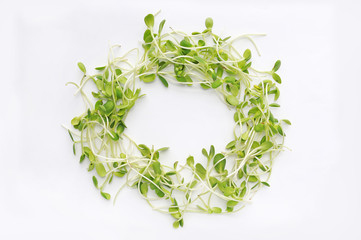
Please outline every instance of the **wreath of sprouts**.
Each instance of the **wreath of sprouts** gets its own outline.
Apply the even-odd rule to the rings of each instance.
[[[276,73],[282,63],[277,59],[271,71],[259,71],[251,67],[252,54],[248,48],[241,52],[235,48],[234,43],[237,39],[248,39],[258,51],[252,37],[261,34],[243,35],[233,38],[229,37],[221,38],[212,31],[213,21],[210,17],[205,20],[205,31],[189,34],[171,29],[169,33],[163,33],[165,20],[161,21],[157,29],[154,26],[154,15],[148,14],[144,20],[147,28],[144,33],[142,46],[145,51],[141,57],[139,49],[134,49],[119,57],[114,57],[111,47],[107,65],[95,68],[97,74],[89,75],[83,63],[78,62],[78,67],[84,74],[79,84],[72,82],[67,83],[76,86],[86,105],[86,111],[71,120],[72,129],[67,128],[73,143],[73,151],[76,155],[76,149],[81,149],[80,162],[89,162],[88,171],[94,173],[92,180],[94,185],[105,199],[110,200],[109,187],[116,178],[120,183],[119,190],[113,194],[114,203],[121,189],[127,186],[135,188],[148,204],[157,211],[171,215],[174,219],[173,227],[183,226],[185,213],[190,212],[217,214],[236,212],[243,208],[256,192],[264,186],[269,187],[268,180],[270,176],[274,159],[284,148],[284,124],[291,124],[289,120],[278,120],[272,113],[271,109],[281,106],[274,102],[281,96],[277,85],[281,83],[281,77]],[[198,84],[207,91],[213,91],[220,95],[220,99],[234,112],[233,140],[226,145],[223,151],[216,150],[213,145],[208,149],[202,149],[203,158],[198,162],[190,155],[183,164],[176,162],[171,166],[163,164],[160,157],[162,151],[166,151],[168,147],[156,148],[137,143],[124,132],[126,128],[125,122],[127,115],[138,99],[142,97],[140,88],[136,88],[138,80],[149,84],[158,78],[167,88],[170,83],[191,86]],[[88,84],[96,87],[96,91],[91,92],[92,98],[84,88]],[[134,64],[128,58],[134,51],[138,57]]]

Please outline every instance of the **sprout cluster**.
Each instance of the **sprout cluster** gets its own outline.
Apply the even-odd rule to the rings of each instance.
[[[139,53],[139,49],[134,49],[119,57],[110,57],[106,66],[96,68],[96,74],[88,74],[83,63],[78,63],[78,67],[84,74],[80,84],[74,83],[85,102],[86,111],[70,121],[74,129],[67,129],[74,144],[73,149],[75,155],[77,149],[81,149],[80,162],[88,162],[88,171],[93,172],[92,182],[105,199],[112,199],[107,189],[116,177],[121,183],[113,200],[124,186],[134,187],[151,207],[158,211],[171,215],[174,219],[173,227],[183,226],[185,212],[217,213],[228,213],[238,211],[250,200],[254,193],[264,186],[269,187],[268,181],[272,168],[273,161],[277,154],[284,149],[283,145],[284,135],[283,124],[291,124],[287,119],[279,120],[272,114],[271,109],[279,106],[275,101],[279,98],[280,92],[277,86],[282,82],[277,72],[282,62],[278,60],[271,71],[258,71],[252,68],[252,55],[250,49],[245,49],[241,52],[234,47],[234,41],[240,38],[248,39],[253,43],[251,35],[245,35],[232,39],[228,37],[222,38],[212,32],[213,20],[208,17],[205,22],[206,30],[189,34],[174,30],[163,34],[165,20],[161,21],[158,28],[154,28],[154,16],[150,14],[144,18],[147,28],[143,36],[143,55],[134,63],[128,60],[128,55],[134,52]],[[170,82],[190,86],[198,84],[207,91],[213,91],[220,95],[225,104],[234,111],[233,140],[226,145],[224,151],[216,150],[213,145],[208,149],[202,149],[205,160],[195,161],[194,156],[189,156],[183,164],[176,162],[170,167],[162,163],[161,152],[169,148],[156,148],[137,143],[124,133],[126,126],[125,121],[128,113],[141,96],[141,89],[136,87],[139,81],[149,83],[160,79],[166,88]],[[92,98],[83,87],[91,83],[96,90],[91,93]]]

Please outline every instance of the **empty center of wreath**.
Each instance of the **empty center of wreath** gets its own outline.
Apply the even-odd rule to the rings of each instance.
[[[164,160],[171,164],[175,161],[181,161],[190,155],[201,156],[199,149],[213,145],[217,148],[222,150],[225,146],[225,138],[227,143],[232,140],[232,134],[231,127],[234,123],[233,116],[233,112],[227,108],[219,97],[210,91],[206,91],[200,87],[176,86],[173,85],[168,88],[164,88],[161,84],[141,84],[144,95],[130,112],[127,118],[127,129],[124,131],[136,141],[141,142],[147,145],[165,146],[170,147],[170,151],[164,152]]]

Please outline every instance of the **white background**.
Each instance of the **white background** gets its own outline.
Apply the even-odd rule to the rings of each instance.
[[[7,239],[179,239],[198,237],[208,239],[361,239],[361,220],[360,153],[361,81],[359,72],[361,35],[359,30],[361,5],[359,1],[192,1],[177,1],[9,1],[0,3],[1,128],[0,221],[0,238]],[[103,199],[92,185],[91,175],[72,153],[72,147],[67,132],[59,126],[64,123],[70,126],[70,119],[84,110],[79,96],[74,97],[74,87],[64,85],[68,81],[79,81],[81,76],[75,62],[83,61],[88,68],[102,65],[106,60],[108,48],[111,44],[121,44],[123,52],[139,45],[144,29],[143,17],[148,14],[162,10],[157,21],[167,20],[166,25],[189,32],[202,30],[205,18],[211,16],[214,20],[214,30],[225,36],[246,33],[268,33],[267,37],[255,39],[263,55],[254,59],[256,66],[270,68],[277,59],[283,60],[280,74],[283,79],[278,116],[290,119],[293,125],[287,129],[286,145],[293,150],[282,153],[277,160],[270,182],[271,188],[262,190],[255,196],[254,201],[239,213],[231,215],[209,215],[189,214],[185,216],[185,227],[174,231],[171,218],[151,210],[133,189],[124,189],[116,205]],[[141,87],[146,96],[138,102],[127,120],[128,132],[137,142],[172,147],[163,157],[171,161],[184,159],[189,153],[198,156],[201,148],[214,144],[218,150],[231,138],[232,114],[214,94],[194,88],[184,88],[171,85],[168,90],[158,82]]]

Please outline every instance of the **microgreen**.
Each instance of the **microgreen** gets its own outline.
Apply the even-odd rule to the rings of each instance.
[[[85,112],[71,119],[70,123],[75,130],[67,129],[76,155],[76,149],[81,149],[80,162],[88,164],[88,170],[93,175],[92,182],[103,198],[109,200],[112,196],[107,192],[109,184],[118,180],[123,183],[113,198],[115,202],[118,193],[125,186],[134,187],[152,208],[160,212],[169,214],[174,220],[173,226],[176,228],[184,226],[184,215],[189,212],[214,213],[235,212],[241,209],[262,186],[270,187],[268,182],[275,157],[283,150],[284,130],[285,125],[292,125],[288,119],[278,120],[272,111],[281,106],[276,102],[280,96],[278,85],[282,82],[278,72],[282,61],[276,60],[271,71],[259,71],[252,67],[253,61],[251,48],[236,48],[231,38],[216,35],[213,30],[213,18],[205,19],[205,28],[188,34],[174,30],[164,33],[165,19],[156,26],[154,14],[148,14],[144,19],[146,27],[143,36],[143,56],[134,63],[128,60],[127,56],[130,52],[120,57],[109,57],[107,65],[95,68],[96,73],[92,75],[87,71],[83,63],[79,62],[78,67],[83,74],[80,84],[74,83],[87,105]],[[196,159],[192,156],[168,166],[164,163],[162,153],[169,147],[156,147],[137,143],[126,134],[126,117],[141,96],[139,85],[159,81],[166,87],[171,87],[170,83],[190,86],[199,85],[206,91],[213,91],[220,95],[221,99],[234,114],[233,139],[228,140],[224,150],[217,149],[212,145],[202,149],[202,159]],[[83,87],[90,83],[96,90],[89,94]],[[253,45],[252,35],[243,35],[239,38],[249,39]],[[156,200],[160,200],[164,205],[156,205]]]
[[[82,62],[78,62],[78,66],[81,71],[85,74],[86,74],[86,69],[83,63]]]
[[[153,28],[154,24],[154,16],[153,14],[149,14],[144,18],[145,24],[146,24],[148,28]]]
[[[213,25],[213,19],[211,18],[207,18],[205,22],[205,25],[207,29],[212,29]]]

